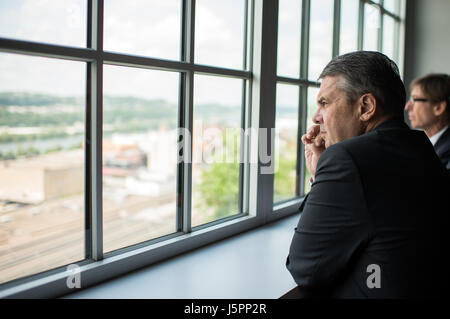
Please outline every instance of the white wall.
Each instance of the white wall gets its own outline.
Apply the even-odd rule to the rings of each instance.
[[[450,0],[407,0],[406,19],[405,52],[405,84],[409,92],[409,83],[414,79],[430,73],[445,73],[450,74]]]

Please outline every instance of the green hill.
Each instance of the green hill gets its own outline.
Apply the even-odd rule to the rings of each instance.
[[[39,94],[28,92],[0,92],[0,126],[17,127],[44,126],[55,126],[59,127],[70,126],[77,122],[85,122],[85,98],[74,96],[62,97],[45,94]],[[178,119],[178,105],[159,99],[147,99],[129,96],[111,96],[105,95],[103,106],[103,123],[113,125],[120,131],[138,131],[142,129],[156,127],[162,124],[172,127],[176,127]],[[200,104],[195,106],[195,116],[207,121],[212,119],[225,123],[240,123],[240,107],[232,107],[216,104]],[[46,107],[50,109],[39,111],[39,107]],[[55,106],[69,106],[68,110]],[[19,111],[21,107],[27,107],[23,112]],[[12,106],[19,107],[13,110],[8,109]],[[50,110],[54,106],[56,111]]]

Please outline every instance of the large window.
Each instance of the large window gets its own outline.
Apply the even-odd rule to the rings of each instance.
[[[52,296],[72,291],[65,279],[76,271],[82,274],[82,287],[172,256],[294,213],[309,187],[300,137],[312,123],[321,69],[337,54],[365,48],[383,51],[397,61],[400,55],[400,29],[403,1],[335,0],[243,0],[221,1],[212,0],[122,1],[117,0],[21,1],[4,0],[0,5],[0,296],[19,296],[31,289],[40,289],[41,296]],[[263,169],[267,158],[274,160],[273,171]]]

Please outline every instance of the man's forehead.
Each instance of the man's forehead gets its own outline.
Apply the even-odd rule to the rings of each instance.
[[[424,94],[423,93],[423,91],[420,85],[414,85],[411,90],[411,94],[418,95]]]
[[[327,76],[322,79],[322,80],[319,91],[317,97],[318,102],[320,99],[327,98],[339,92],[338,83],[340,79],[340,76]]]

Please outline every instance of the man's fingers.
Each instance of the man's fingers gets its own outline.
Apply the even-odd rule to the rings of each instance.
[[[320,125],[315,125],[311,127],[310,127],[307,132],[307,135],[309,139],[313,139],[317,136],[319,135],[320,131]]]
[[[311,142],[320,132],[320,125],[313,125],[315,126],[310,127],[307,131],[302,137],[302,141],[304,140],[308,140],[308,142]]]
[[[308,136],[308,134],[304,134],[301,139],[301,140],[303,144],[308,144],[312,143],[312,141]]]
[[[307,133],[303,135],[301,139],[302,143],[306,145],[308,144],[312,144],[317,147],[323,147],[324,143],[324,142],[323,138],[319,135],[320,133],[320,125],[314,125],[308,129]]]
[[[321,147],[323,146],[325,142],[323,138],[320,136],[319,136],[315,138],[314,141],[314,145],[317,147]]]

